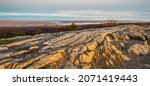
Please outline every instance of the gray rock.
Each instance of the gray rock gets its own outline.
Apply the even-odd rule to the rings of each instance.
[[[0,51],[8,50],[8,47],[4,47],[0,46]]]

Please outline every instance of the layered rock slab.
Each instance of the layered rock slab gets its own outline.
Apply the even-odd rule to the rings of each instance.
[[[141,61],[136,59],[147,58],[149,57],[149,41],[150,35],[148,32],[150,29],[149,27],[136,26],[132,25],[125,25],[123,26],[112,27],[102,28],[93,28],[84,30],[74,31],[70,31],[54,33],[49,33],[39,34],[34,36],[20,37],[14,37],[16,38],[20,40],[20,41],[5,45],[0,45],[0,68],[7,69],[20,69],[24,68],[37,69],[41,68],[58,69],[58,68],[65,69],[72,69],[78,68],[76,69],[84,68],[82,69],[96,68],[147,68],[149,64],[148,62],[144,63],[140,62]],[[139,50],[138,52],[137,52],[136,44],[140,45]],[[136,67],[135,66],[136,63],[140,63]],[[15,39],[13,38],[8,38],[11,39]]]

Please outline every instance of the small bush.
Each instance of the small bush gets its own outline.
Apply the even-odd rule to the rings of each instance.
[[[117,24],[117,20],[109,19],[111,20],[107,20],[106,19],[105,24],[113,25]]]
[[[72,21],[71,30],[77,30],[77,26],[74,21],[73,23]]]
[[[0,40],[0,45],[9,44],[16,41],[17,40]]]

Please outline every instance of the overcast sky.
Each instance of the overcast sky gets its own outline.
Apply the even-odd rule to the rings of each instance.
[[[98,20],[115,18],[113,19],[132,20],[150,20],[150,16],[149,18],[150,12],[150,0],[0,0],[0,20],[7,19],[5,20],[14,19],[42,19],[44,20],[49,19],[47,20],[56,19],[98,19],[100,19]]]

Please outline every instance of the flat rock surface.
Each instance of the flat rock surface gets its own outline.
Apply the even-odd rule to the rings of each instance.
[[[5,39],[2,40],[20,39],[19,40],[19,41],[4,45],[0,45],[0,68],[5,69],[24,69],[28,68],[33,69],[45,68],[52,69],[82,69],[82,68],[86,69],[113,68],[150,68],[150,45],[149,47],[150,39],[150,27],[146,26],[130,25],[123,25],[121,26],[114,27],[98,28],[94,28],[82,30],[74,31],[69,31],[54,33],[48,33],[40,34],[33,36],[23,36]],[[140,47],[136,47],[135,45],[140,45]]]

